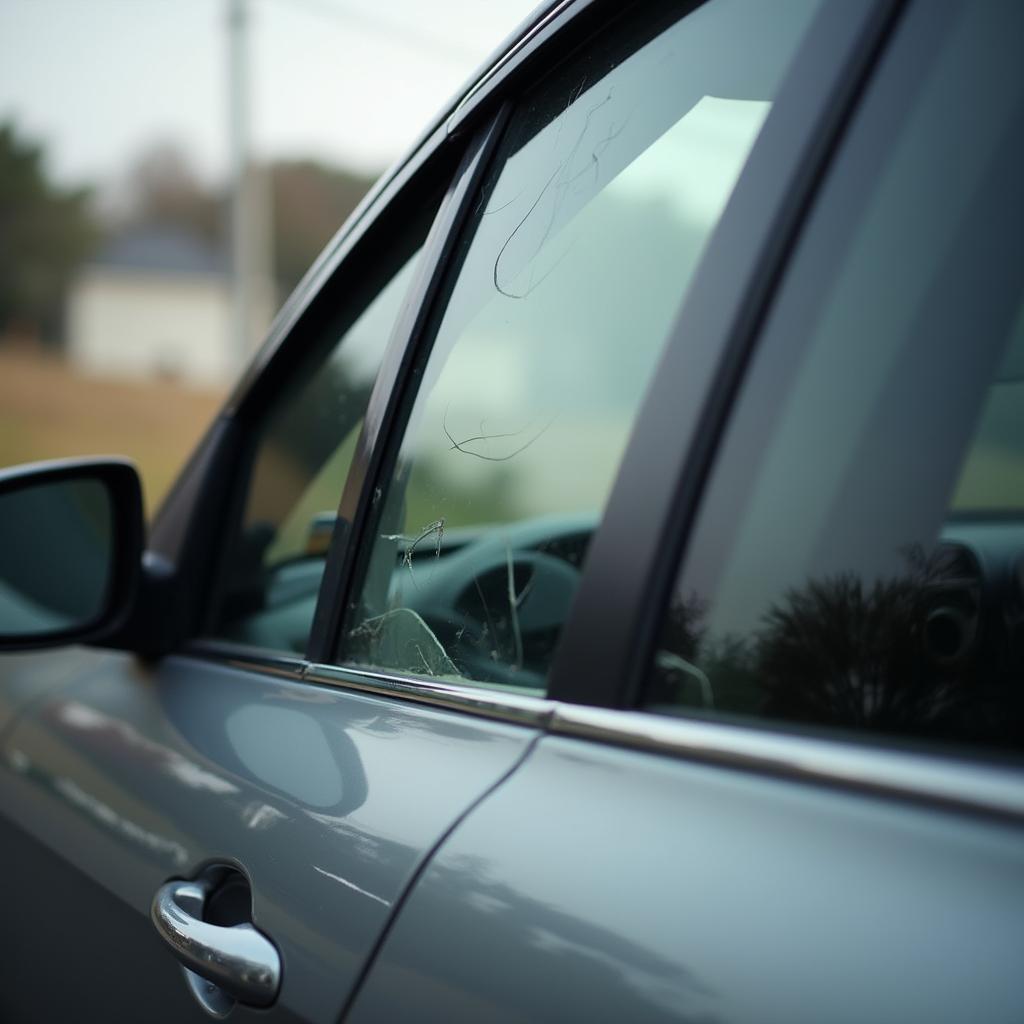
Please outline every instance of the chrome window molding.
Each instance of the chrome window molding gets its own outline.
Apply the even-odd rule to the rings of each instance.
[[[515,724],[546,728],[554,714],[556,703],[541,697],[454,683],[445,683],[426,678],[309,662],[301,658],[217,640],[197,640],[188,645],[183,654],[217,661],[233,668],[286,678],[296,682],[306,682],[463,712]]]
[[[286,654],[268,649],[256,648],[241,643],[211,638],[195,639],[186,644],[181,652],[186,657],[190,656],[221,663],[233,668],[284,677],[297,681],[303,678],[307,662],[300,656]]]
[[[345,667],[311,664],[302,678],[307,681],[471,713],[512,723],[547,728],[555,712],[557,706],[546,698],[435,681],[423,678],[407,677]]]
[[[626,746],[634,749],[805,782],[839,786],[872,795],[908,799],[950,809],[1024,820],[1024,772],[939,753],[935,755],[862,745],[838,739],[808,737],[728,724],[661,716],[652,713],[557,704],[549,729],[555,734]]]
[[[415,677],[340,666],[310,663],[301,658],[219,641],[204,640],[190,643],[184,654],[218,661],[234,668],[465,713],[543,730],[548,733],[811,784],[833,786],[874,796],[902,799],[943,809],[987,815],[1024,823],[1024,771],[938,753],[934,755],[858,744],[839,739],[807,737],[730,724],[555,702],[549,699]]]

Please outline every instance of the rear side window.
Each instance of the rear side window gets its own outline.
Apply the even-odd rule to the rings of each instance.
[[[405,429],[357,606],[344,634],[341,655],[347,661],[436,677],[541,691],[596,527],[649,379],[692,275],[767,116],[781,79],[816,8],[815,0],[767,6],[758,0],[712,0],[681,19],[678,5],[638,5],[644,20],[622,18],[605,37],[592,43],[524,97],[511,121],[467,232]]]
[[[1024,31],[1024,8],[1016,5],[934,3],[913,6],[820,199],[769,319],[690,539],[646,697],[648,708],[667,713],[788,722],[862,733],[1022,750],[1024,739],[1024,192],[1024,87],[1018,45]]]

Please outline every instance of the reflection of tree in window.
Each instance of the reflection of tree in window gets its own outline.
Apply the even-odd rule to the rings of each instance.
[[[708,607],[695,598],[673,604],[657,665],[652,702],[701,707],[688,666],[698,667],[710,679],[716,711],[890,734],[1016,746],[1024,743],[1024,696],[1019,685],[1022,654],[1000,610],[982,601],[979,571],[975,558],[959,545],[943,545],[928,553],[917,545],[904,552],[904,573],[868,582],[851,571],[813,580],[787,591],[763,613],[758,629],[749,634],[714,634],[703,623]]]

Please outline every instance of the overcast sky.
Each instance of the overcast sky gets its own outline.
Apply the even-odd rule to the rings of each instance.
[[[205,178],[219,179],[227,168],[228,82],[227,0],[0,0],[0,121],[12,118],[18,128],[46,146],[50,171],[64,183],[104,183],[116,177],[149,145],[170,141],[181,143]],[[365,170],[379,171],[397,158],[486,56],[538,5],[530,0],[248,0],[250,32],[251,132],[256,156],[311,156]]]

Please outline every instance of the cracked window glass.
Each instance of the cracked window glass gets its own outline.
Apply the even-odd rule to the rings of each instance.
[[[505,135],[463,241],[399,451],[358,602],[347,624],[341,651],[344,660],[438,678],[541,691],[638,407],[695,267],[771,108],[780,80],[818,3],[806,0],[768,6],[757,0],[712,0],[680,20],[678,5],[645,8],[643,25],[625,16],[523,97]]]

